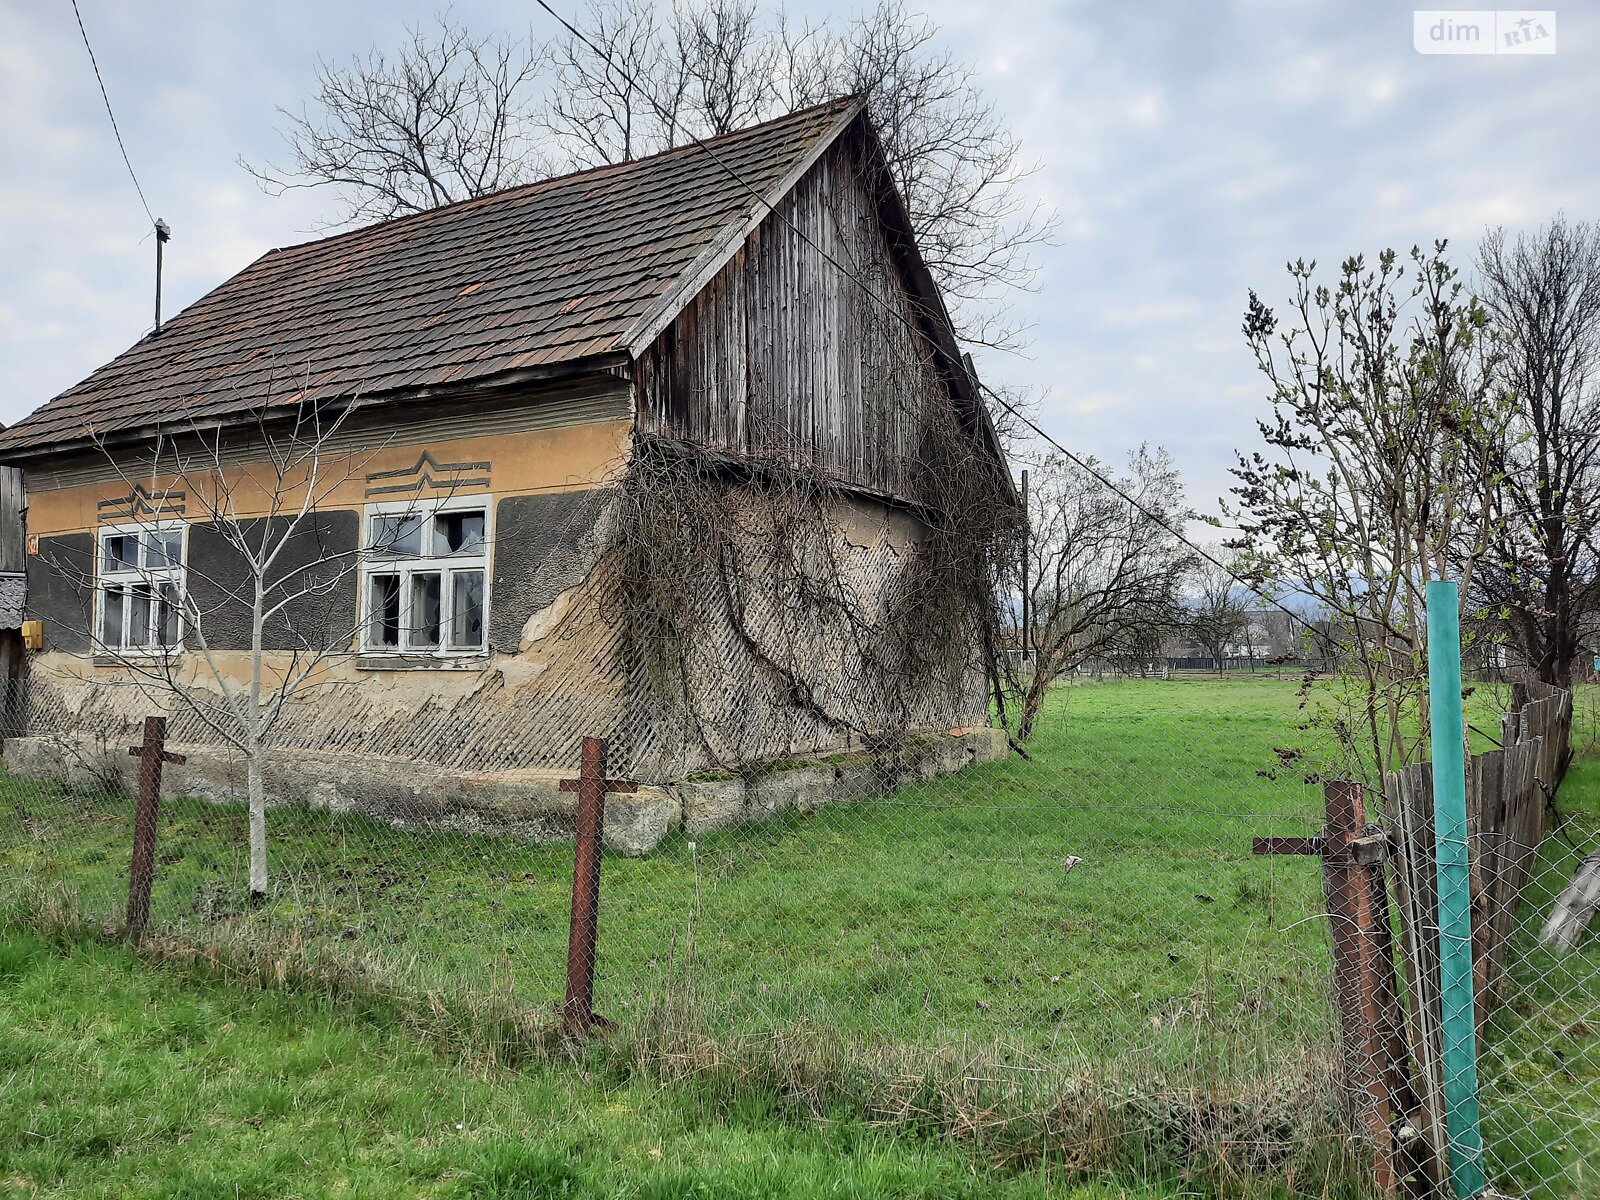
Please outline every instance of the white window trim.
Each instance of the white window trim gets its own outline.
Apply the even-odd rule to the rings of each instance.
[[[357,603],[359,653],[364,657],[412,660],[429,658],[456,661],[487,658],[489,651],[489,634],[492,599],[492,566],[494,505],[488,492],[439,498],[424,498],[370,503],[363,508],[361,562]],[[375,575],[399,574],[401,578],[401,634],[403,642],[409,625],[410,588],[408,582],[411,573],[462,570],[480,569],[483,576],[483,646],[461,649],[446,646],[453,606],[453,591],[441,581],[440,613],[441,645],[437,647],[388,647],[372,645],[371,579]],[[482,553],[438,556],[390,556],[374,550],[373,526],[378,517],[413,514],[428,518],[460,511],[482,511],[485,521]]]
[[[91,645],[96,655],[124,658],[160,658],[183,651],[188,622],[185,611],[187,574],[188,524],[182,520],[166,519],[103,524],[96,528],[94,547],[94,579]],[[170,581],[176,584],[179,609],[179,636],[175,643],[158,643],[154,639],[158,608],[153,604],[150,617],[152,642],[142,646],[110,646],[104,642],[104,609],[107,589],[120,583],[134,582],[157,583]],[[172,532],[179,534],[178,564],[155,569],[141,567],[107,572],[105,544],[108,537]]]

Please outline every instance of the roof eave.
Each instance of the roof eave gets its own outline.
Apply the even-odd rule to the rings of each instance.
[[[398,389],[387,392],[334,398],[322,402],[332,410],[386,406],[442,399],[486,399],[521,388],[568,380],[581,376],[611,373],[626,378],[631,374],[631,359],[625,352],[607,352],[555,363],[516,369],[461,384]],[[0,464],[27,468],[46,458],[98,450],[104,452],[145,444],[163,436],[214,432],[245,424],[252,419],[289,420],[294,406],[284,405],[281,418],[273,410],[229,413],[215,418],[126,427],[100,435],[90,432],[73,438],[61,438],[15,447],[0,446]]]

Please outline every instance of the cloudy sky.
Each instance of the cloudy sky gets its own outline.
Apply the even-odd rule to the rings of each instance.
[[[1055,3],[1020,0],[916,0],[996,97],[1038,169],[1026,186],[1060,215],[1059,244],[1040,253],[1039,290],[1018,302],[1034,333],[1027,356],[980,356],[987,379],[1046,388],[1041,422],[1068,447],[1114,458],[1142,439],[1170,446],[1187,474],[1196,505],[1213,507],[1234,448],[1250,446],[1264,394],[1237,332],[1247,289],[1282,296],[1285,260],[1310,256],[1332,267],[1346,254],[1449,238],[1465,255],[1488,225],[1535,226],[1560,208],[1577,218],[1600,217],[1600,150],[1592,126],[1600,105],[1600,6],[1561,7],[1555,56],[1421,56],[1412,49],[1412,5],[1295,0]],[[276,199],[260,193],[235,160],[270,158],[278,147],[276,109],[308,94],[317,56],[337,59],[398,40],[406,23],[432,15],[432,0],[284,0],[231,4],[210,0],[79,0],[126,142],[153,211],[172,225],[167,291],[169,311],[188,303],[272,246],[304,240],[335,207],[333,197],[303,192]],[[0,420],[14,421],[137,339],[149,328],[153,248],[148,223],[118,153],[68,0],[0,0],[0,242]],[[472,29],[555,32],[546,16],[526,0],[456,0],[454,14]],[[790,10],[819,16],[832,6],[790,3]]]

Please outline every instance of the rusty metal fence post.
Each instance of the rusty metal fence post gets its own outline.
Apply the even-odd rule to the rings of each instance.
[[[607,792],[635,792],[636,783],[606,779],[606,744],[602,738],[583,738],[580,778],[561,780],[562,791],[577,791],[574,867],[568,949],[566,994],[562,1008],[563,1022],[568,1034],[581,1035],[597,1028],[608,1028],[611,1023],[593,1011],[594,980],[597,963],[602,840],[604,825],[604,797]]]
[[[125,926],[128,936],[136,940],[144,935],[149,922],[162,768],[164,762],[183,763],[186,756],[166,752],[164,748],[166,721],[164,717],[150,716],[145,719],[142,744],[128,749],[128,754],[140,759]]]
[[[1347,1111],[1364,1133],[1372,1152],[1373,1182],[1379,1195],[1414,1194],[1430,1186],[1396,1141],[1395,1130],[1415,1107],[1394,958],[1383,866],[1390,842],[1384,834],[1368,834],[1363,789],[1359,782],[1337,780],[1324,783],[1325,827],[1319,837],[1267,837],[1255,839],[1253,853],[1272,855],[1308,855],[1321,857],[1330,925],[1335,993],[1340,1027],[1342,1070]]]

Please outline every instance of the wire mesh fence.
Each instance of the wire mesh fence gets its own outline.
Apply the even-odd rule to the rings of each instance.
[[[571,1052],[570,947],[589,882],[575,875],[574,835],[585,775],[603,787],[592,1008],[607,1036],[597,1050],[662,1078],[708,1078],[822,1118],[842,1105],[890,1125],[958,1140],[1001,1163],[1131,1175],[1213,1195],[1373,1195],[1375,1159],[1391,1153],[1400,1194],[1447,1194],[1410,1149],[1420,1108],[1392,1104],[1379,1131],[1352,1083],[1347,1004],[1353,981],[1335,977],[1342,903],[1313,860],[1254,852],[1258,838],[1326,838],[1330,802],[1299,678],[1067,680],[1049,691],[1030,741],[1017,747],[985,727],[924,728],[879,745],[867,739],[620,788],[618,758],[587,773],[575,739],[563,770],[445,782],[436,756],[359,755],[337,779],[321,757],[275,750],[266,818],[269,887],[251,894],[246,773],[237,753],[173,737],[155,829],[145,953],[202,963],[260,983],[334,988],[363,996],[476,1062]],[[1480,1028],[1482,1101],[1489,1178],[1504,1195],[1591,1195],[1600,1133],[1600,993],[1593,940],[1564,949],[1539,941],[1540,929],[1597,833],[1580,777],[1571,814],[1519,857],[1504,838],[1496,861],[1524,862],[1527,876],[1497,915],[1496,997]],[[40,660],[10,698],[0,842],[9,917],[85,933],[120,933],[127,923],[143,714],[127,696],[107,704],[104,680],[63,678]],[[1398,1044],[1409,1045],[1404,912],[1395,909],[1390,950]],[[1349,836],[1385,839],[1400,824],[1375,793]],[[1386,1065],[1416,1087],[1416,1054]]]

